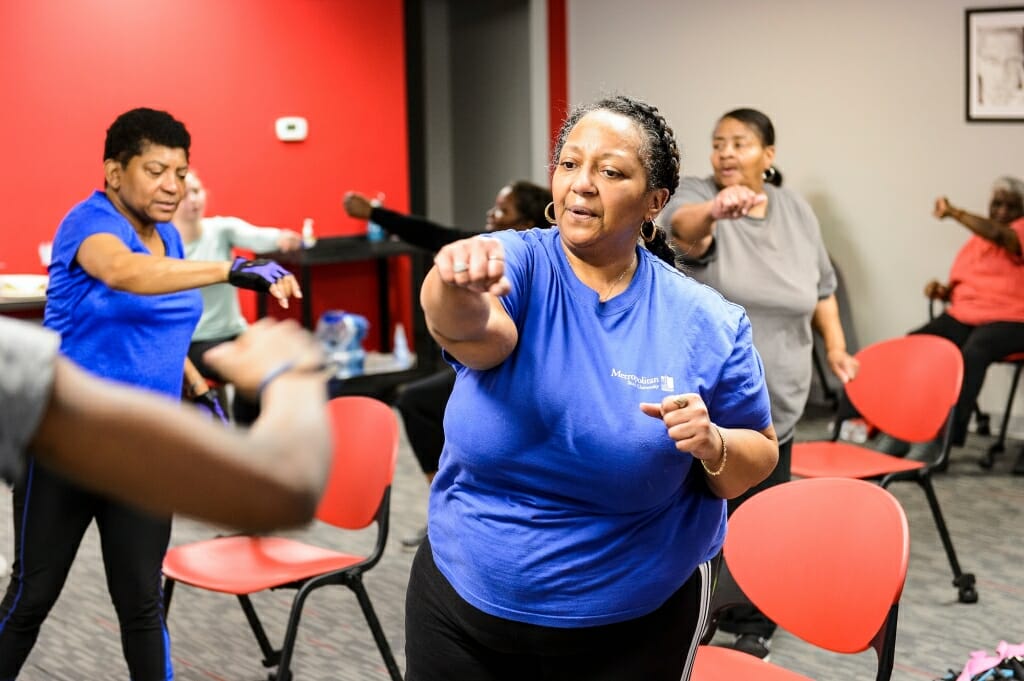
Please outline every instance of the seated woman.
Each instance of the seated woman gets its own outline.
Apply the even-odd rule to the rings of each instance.
[[[1022,252],[1024,237],[1024,181],[1004,175],[993,184],[988,218],[972,214],[951,205],[946,197],[936,199],[934,214],[939,219],[951,217],[973,233],[954,258],[947,284],[932,280],[925,285],[925,295],[932,300],[940,300],[948,304],[942,314],[912,332],[936,335],[949,339],[962,349],[964,361],[964,380],[956,407],[953,445],[964,445],[969,420],[989,365],[1010,354],[1024,351],[1024,259]]]

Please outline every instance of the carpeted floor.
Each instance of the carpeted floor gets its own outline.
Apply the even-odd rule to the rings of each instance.
[[[977,574],[980,602],[974,605],[957,604],[949,568],[921,490],[914,485],[900,484],[891,489],[907,509],[913,542],[909,577],[902,601],[895,679],[908,681],[937,678],[949,667],[961,668],[971,649],[992,648],[1002,639],[1020,643],[1024,638],[1024,477],[1010,476],[1009,469],[1022,445],[1015,441],[993,471],[982,471],[975,463],[991,439],[972,435],[966,448],[956,450],[950,470],[935,483],[963,569]],[[20,678],[29,681],[56,679],[68,681],[128,678],[120,651],[116,620],[106,592],[95,529],[86,538],[60,601],[56,605]],[[169,617],[177,679],[185,681],[233,680],[256,681],[267,678],[257,646],[234,597],[177,587]],[[300,629],[293,672],[297,681],[387,679],[387,675],[352,593],[341,587],[321,589],[309,599]],[[399,542],[424,524],[427,486],[404,439],[392,499],[392,528],[387,553],[365,580],[400,667],[404,670],[403,597],[412,555]],[[873,679],[873,653],[844,657],[817,651],[782,631],[774,639],[772,657],[775,662],[818,679]],[[270,637],[278,644],[292,592],[279,592],[256,597],[256,607],[266,616]],[[219,529],[186,520],[176,520],[172,544],[213,536]],[[12,537],[9,494],[0,490],[0,553],[10,558]],[[827,417],[807,418],[798,432],[801,440],[824,435]],[[339,533],[328,527],[315,527],[298,534],[314,541],[335,544]],[[371,536],[345,537],[348,546],[366,547]]]

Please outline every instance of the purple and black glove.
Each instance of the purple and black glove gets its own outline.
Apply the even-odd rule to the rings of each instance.
[[[250,260],[240,257],[236,257],[232,264],[227,282],[236,287],[264,292],[268,292],[271,286],[281,279],[292,274],[275,261],[267,259],[258,259]]]
[[[192,398],[192,402],[200,411],[225,424],[229,424],[229,420],[224,411],[218,399],[215,391],[211,390]]]

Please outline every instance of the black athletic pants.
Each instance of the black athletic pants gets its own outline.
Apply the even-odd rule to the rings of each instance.
[[[617,624],[572,629],[552,628],[507,620],[484,613],[463,600],[436,568],[428,539],[421,544],[412,566],[406,601],[406,681],[637,681],[688,681],[697,646],[706,628],[711,586],[710,563],[701,564],[684,585],[653,613]]]
[[[99,531],[108,589],[119,620],[123,650],[132,681],[156,681],[171,678],[169,643],[162,610],[161,579],[162,561],[170,538],[171,518],[156,518],[83,490],[31,461],[26,478],[14,488],[15,553],[11,579],[0,609],[0,680],[15,679],[35,643],[40,627],[59,596],[85,531],[95,518]]]

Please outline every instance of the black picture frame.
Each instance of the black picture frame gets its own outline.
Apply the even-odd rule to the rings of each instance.
[[[967,122],[1024,122],[1024,6],[985,7],[965,9],[966,52],[965,57],[966,70],[965,91]]]

